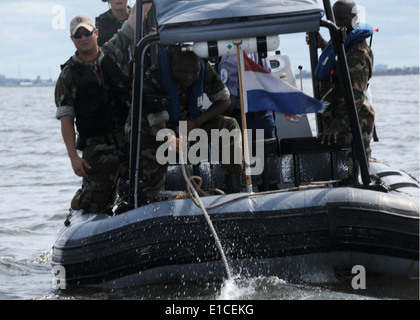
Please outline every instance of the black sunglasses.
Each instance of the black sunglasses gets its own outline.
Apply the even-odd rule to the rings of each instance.
[[[76,32],[73,36],[73,38],[77,39],[81,39],[82,37],[83,36],[88,37],[92,36],[93,32],[97,29],[93,29],[92,31],[87,31],[87,30],[83,32],[79,33],[81,32]]]

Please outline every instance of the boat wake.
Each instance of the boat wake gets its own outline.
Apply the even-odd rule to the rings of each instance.
[[[326,290],[324,285],[321,287],[314,282],[302,283],[289,283],[289,282],[274,276],[270,277],[266,277],[242,278],[234,277],[223,282],[220,292],[215,299],[218,300],[326,300],[345,300],[376,299],[372,297],[364,297],[351,293],[336,292],[334,289],[338,284],[337,280],[323,274],[313,275],[313,280],[319,281],[324,284],[330,283],[331,290]]]

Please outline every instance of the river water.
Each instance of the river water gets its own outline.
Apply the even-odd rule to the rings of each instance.
[[[419,279],[397,279],[380,277],[368,280],[366,290],[352,290],[351,279],[340,281],[325,275],[319,275],[298,284],[274,277],[245,278],[223,283],[204,283],[145,287],[123,290],[85,289],[69,291],[56,291],[52,288],[51,257],[51,248],[68,212],[69,202],[80,184],[80,179],[74,175],[61,137],[59,121],[54,118],[55,108],[52,87],[0,88],[0,246],[0,300],[19,300],[40,299],[44,300],[79,299],[180,299],[291,300],[348,300],[371,299],[419,299]],[[372,79],[371,83],[379,142],[372,143],[373,156],[390,165],[404,170],[419,180],[419,75],[377,77]],[[304,91],[310,92],[310,80],[304,79]]]

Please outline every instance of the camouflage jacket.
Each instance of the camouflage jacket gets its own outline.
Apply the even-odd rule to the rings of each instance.
[[[99,83],[103,83],[103,80],[99,66],[105,54],[113,55],[115,61],[126,75],[130,75],[130,53],[133,36],[133,29],[125,22],[123,28],[116,33],[112,39],[101,48],[97,58],[93,61],[89,62],[82,62],[78,57],[77,52],[70,58],[76,62],[88,65],[98,79]],[[75,117],[74,103],[76,95],[76,87],[72,78],[69,65],[63,65],[62,70],[57,81],[55,89],[55,102],[57,107],[56,114],[56,118],[59,119],[63,116],[70,116]]]
[[[119,21],[113,14],[111,8],[109,10],[101,14],[95,19],[95,23],[98,30],[99,30],[98,41],[99,46],[103,46],[107,41],[111,39],[118,30],[122,28],[123,22]],[[130,7],[127,7],[128,13],[130,13],[131,9]]]
[[[209,62],[205,63],[203,91],[208,97],[211,102],[220,101],[218,100],[227,101],[230,97],[230,93],[218,74],[214,69]],[[160,82],[158,68],[157,64],[155,64],[145,73],[144,93],[145,97],[150,96],[159,96],[169,98],[168,94],[164,88],[162,83]],[[166,117],[158,114],[163,114],[167,112],[164,105],[155,104],[153,105],[144,105],[144,117],[153,114],[156,119],[161,119]],[[188,110],[188,92],[179,91],[179,96],[180,114],[187,114]],[[150,119],[149,124],[153,125]],[[181,117],[181,121],[186,119]]]
[[[204,64],[204,78],[203,93],[206,93],[210,101],[213,102],[220,100],[227,100],[231,97],[229,91],[221,79],[218,73],[214,69],[209,62]],[[158,66],[155,64],[145,73],[144,94],[147,95],[153,95],[168,96],[168,95],[159,78]],[[179,91],[179,96],[181,113],[188,110],[188,92]],[[164,109],[157,106],[145,106],[146,113],[155,113],[163,111]]]
[[[366,41],[361,41],[347,48],[346,51],[347,60],[355,102],[362,130],[368,131],[373,130],[375,113],[367,97],[368,82],[372,76],[373,62],[373,54]],[[335,129],[340,132],[344,132],[349,128],[350,122],[342,91],[338,79],[335,81],[321,83],[321,96],[325,96],[325,101],[330,103],[323,115],[324,125],[327,126],[323,129],[330,128]],[[336,75],[332,76],[336,78]],[[336,69],[335,74],[337,73]]]

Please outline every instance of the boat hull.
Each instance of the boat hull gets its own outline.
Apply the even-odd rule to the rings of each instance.
[[[370,273],[411,277],[418,277],[419,243],[419,210],[418,197],[348,187],[334,188],[314,187],[304,190],[268,192],[246,195],[240,194],[206,197],[202,200],[219,237],[233,273],[247,276],[276,275],[283,278],[299,278],[322,272],[350,272],[354,266],[361,265]],[[221,256],[203,213],[190,199],[155,203],[129,211],[114,217],[74,212],[69,225],[62,230],[53,248],[52,264],[65,267],[67,285],[99,285],[116,287],[175,281],[214,280],[226,278]]]

